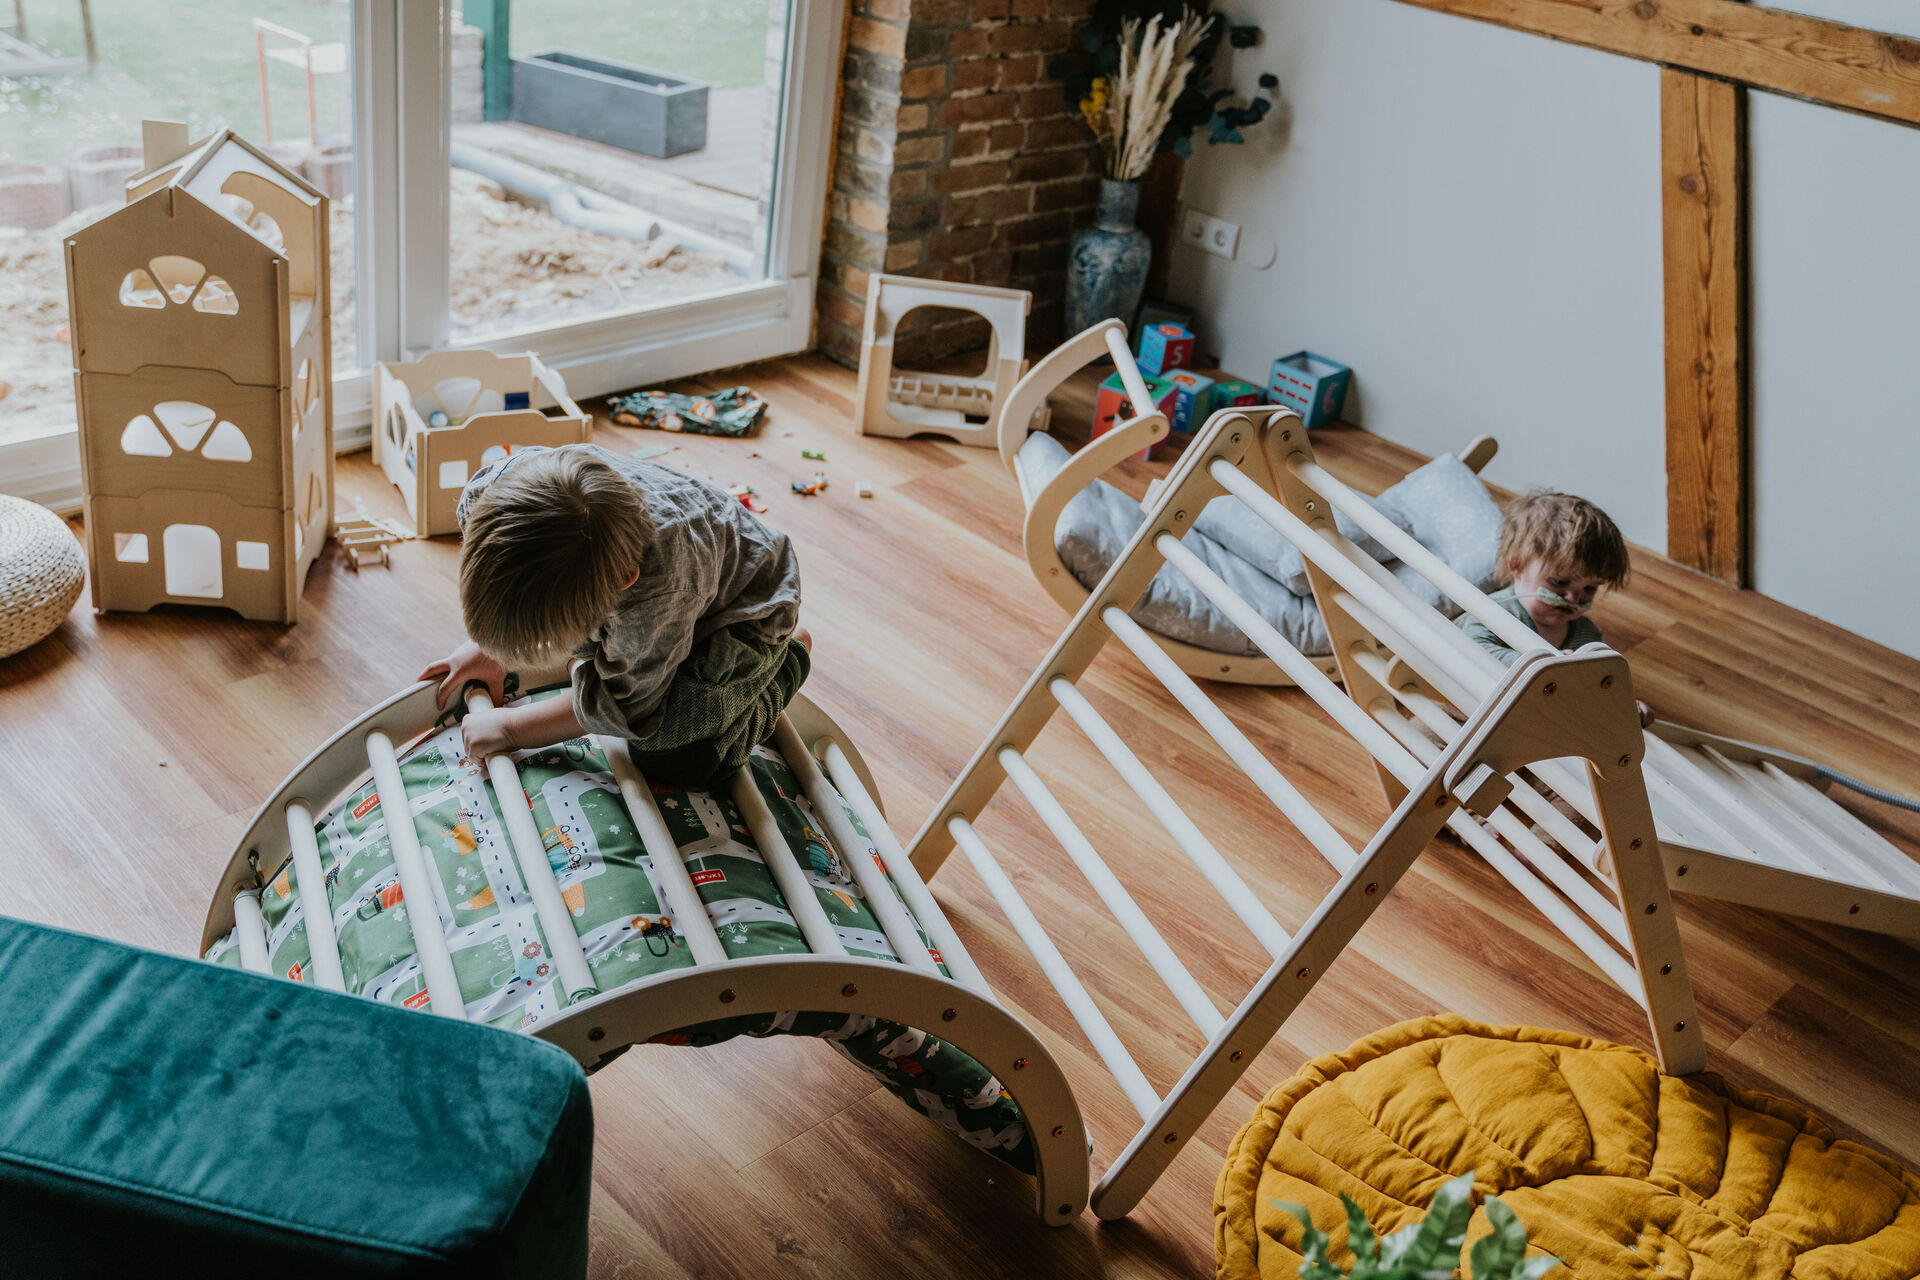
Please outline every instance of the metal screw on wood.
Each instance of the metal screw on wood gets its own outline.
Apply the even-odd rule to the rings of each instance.
[[[1059,1138],[1063,1136],[1065,1131],[1064,1125],[1057,1125],[1051,1130],[1051,1135],[1055,1138]]]
[[[1660,972],[1662,976],[1669,976],[1672,972],[1673,966],[1669,963],[1661,966]]]
[[[957,1010],[954,1008],[948,1008],[943,1011],[942,1016],[943,1021],[951,1022],[957,1018]]]
[[[1297,980],[1306,980],[1310,975],[1311,971],[1310,967],[1303,967],[1296,971],[1295,976]]]
[[[1436,809],[1444,807],[1447,802],[1447,796],[1443,793],[1437,795],[1433,798],[1432,805]]]
[[[1073,1207],[1069,1204],[1062,1204],[1059,1209],[1059,1213],[1062,1215],[1067,1215],[1071,1213]]]
[[[1015,1060],[1014,1064],[1014,1071],[1020,1071],[1026,1069],[1029,1061],[1023,1057]]]
[[[1172,1144],[1176,1142],[1177,1134],[1170,1132],[1163,1137],[1163,1143],[1168,1144]]]
[[[1628,767],[1631,763],[1631,754],[1623,754],[1618,760],[1619,767]]]
[[[1311,513],[1317,509],[1315,501],[1309,499],[1305,504],[1305,509]]]
[[[1241,1062],[1244,1056],[1243,1051],[1236,1050],[1229,1054],[1229,1062],[1236,1063]]]
[[[1283,431],[1280,437],[1283,442],[1291,441],[1291,431]],[[1239,438],[1237,435],[1233,439],[1237,442]]]
[[[857,984],[849,983],[842,987],[842,996],[850,998],[856,996],[858,992]]]
[[[1674,1026],[1675,1032],[1683,1032],[1687,1025],[1686,1021],[1683,1020],[1678,1022]]]
[[[594,1027],[589,1030],[588,1035],[589,1040],[597,1042],[604,1039],[606,1034],[604,1028],[598,1027]]]
[[[1600,685],[1604,690],[1612,687],[1614,679],[1610,674],[1602,678]]]
[[[1177,521],[1186,519],[1186,512],[1183,510],[1179,510],[1174,513],[1174,519]]]
[[[1861,908],[1859,904],[1854,904],[1849,907],[1849,914],[1857,914],[1860,912]]]
[[[1542,692],[1544,696],[1553,696],[1557,690],[1557,683],[1549,680],[1542,688]]]
[[[1634,838],[1629,843],[1630,850],[1638,850],[1643,847],[1643,840],[1639,838]]]
[[[1676,876],[1684,876],[1690,871],[1690,864],[1682,864],[1677,867],[1676,872]]]
[[[1364,893],[1368,896],[1376,895],[1379,889],[1379,882],[1371,882],[1365,886]]]
[[[722,1003],[732,1003],[736,998],[736,994],[733,988],[722,989],[718,999]]]
[[[1657,913],[1657,903],[1648,903],[1644,909],[1644,914],[1651,915]]]

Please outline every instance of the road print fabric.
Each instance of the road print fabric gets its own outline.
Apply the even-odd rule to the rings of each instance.
[[[401,758],[401,774],[418,843],[434,883],[436,913],[471,1021],[527,1031],[563,1008],[556,969],[483,767],[463,757],[459,726],[426,737]],[[603,754],[586,738],[514,755],[543,843],[596,984],[602,992],[694,963]],[[656,1038],[660,1043],[708,1046],[738,1036],[802,1035],[823,1039],[912,1107],[973,1144],[1030,1173],[1033,1153],[1019,1109],[991,1072],[959,1049],[920,1030],[856,1014],[793,1011],[716,1020]],[[385,825],[388,804],[369,780],[315,822],[326,896],[348,992],[425,1011],[430,1005],[413,938],[415,904],[403,896]],[[809,950],[739,811],[727,794],[655,785],[656,801],[729,959],[805,953]],[[783,759],[761,746],[748,764],[754,780],[849,956],[899,961],[858,886]],[[273,972],[311,984],[306,898],[290,860],[267,875],[261,899]],[[237,939],[231,933],[208,949],[207,960],[238,967]],[[848,823],[864,837],[865,830],[849,808]],[[869,845],[850,856],[874,857]]]

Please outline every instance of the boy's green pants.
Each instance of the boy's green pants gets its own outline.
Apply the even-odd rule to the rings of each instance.
[[[811,671],[809,653],[791,638],[771,645],[755,637],[743,626],[717,630],[688,655],[669,686],[656,729],[646,737],[627,741],[631,758],[648,780],[699,788],[710,787],[747,762],[753,747],[772,736],[778,719]]]

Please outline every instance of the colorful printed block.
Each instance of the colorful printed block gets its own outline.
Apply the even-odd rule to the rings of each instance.
[[[1300,413],[1307,427],[1311,428],[1339,418],[1352,375],[1350,367],[1307,351],[1301,351],[1274,361],[1268,395],[1270,403],[1289,405]]]
[[[1190,367],[1193,359],[1194,335],[1184,327],[1174,324],[1159,324],[1142,328],[1138,350],[1139,366],[1143,373],[1155,376],[1163,376],[1175,369]]]
[[[1262,389],[1244,380],[1233,378],[1223,378],[1215,381],[1211,390],[1211,400],[1201,416],[1202,422],[1215,411],[1224,408],[1261,405],[1267,401]]]
[[[1117,418],[1137,416],[1126,393],[1120,374],[1116,371],[1099,386],[1091,438],[1097,438],[1112,430]],[[1146,376],[1144,380],[1150,393],[1154,398],[1154,405],[1141,413],[1156,409],[1165,415],[1171,424],[1175,413],[1178,390],[1174,384],[1163,378]],[[1157,443],[1133,456],[1144,460],[1151,458],[1158,448]]]
[[[1185,369],[1178,369],[1165,377],[1176,389],[1175,411],[1169,417],[1171,430],[1176,433],[1189,434],[1203,424],[1209,412],[1214,385],[1212,379]]]

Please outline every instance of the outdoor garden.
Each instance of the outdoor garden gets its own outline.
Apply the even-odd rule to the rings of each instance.
[[[230,126],[330,194],[335,372],[358,368],[352,173],[351,7],[347,0],[213,0],[190,6],[134,0],[25,0],[23,29],[10,30],[0,13],[0,438],[72,427],[71,357],[67,342],[63,239],[120,203],[123,179],[138,170],[141,119],[183,119],[195,137]],[[711,154],[660,161],[521,123],[487,107],[482,30],[461,21],[454,28],[452,106],[456,162],[448,185],[452,342],[468,341],[711,291],[756,276],[753,234],[771,185],[758,133],[751,138],[755,183],[722,177]],[[771,0],[629,0],[591,7],[556,0],[511,0],[508,52],[574,49],[703,82],[737,116],[778,95],[765,57]],[[705,150],[740,153],[735,172],[749,161],[744,128],[714,136]],[[505,170],[485,174],[457,166],[460,155],[499,154]],[[564,221],[577,189],[604,216]],[[549,199],[555,180],[567,194],[562,202]]]

